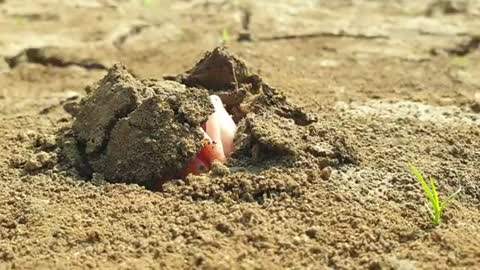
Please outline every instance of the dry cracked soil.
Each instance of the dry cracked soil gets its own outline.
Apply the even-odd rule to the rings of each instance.
[[[480,0],[321,1],[186,0],[180,1],[142,0],[0,0],[0,269],[410,269],[480,269]],[[107,74],[114,66],[147,88],[166,84],[181,88],[182,76],[207,52],[223,44],[246,64],[252,74],[266,84],[259,91],[269,98],[258,98],[256,114],[240,115],[240,146],[226,167],[217,164],[209,174],[168,181],[158,191],[143,183],[111,183],[139,164],[155,161],[122,153],[122,146],[134,148],[135,134],[115,145],[113,153],[130,158],[122,173],[91,172],[85,163],[76,164],[67,150],[78,146],[75,141],[65,139],[76,123],[72,113]],[[441,226],[432,225],[425,195],[407,166],[410,161],[436,181],[441,198],[461,188],[461,192],[445,210]],[[154,102],[138,108],[142,125],[150,127]],[[93,106],[83,111],[83,118],[102,117]],[[77,133],[92,132],[92,126],[76,126]],[[112,165],[107,162],[99,167],[108,172]],[[218,89],[205,88],[200,96]],[[131,116],[118,121],[137,121]]]

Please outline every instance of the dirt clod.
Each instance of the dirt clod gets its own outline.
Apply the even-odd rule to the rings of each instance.
[[[212,164],[212,174],[216,176],[225,176],[229,174],[230,172],[229,168],[220,162],[216,161],[215,160]]]
[[[80,152],[80,156],[85,156],[90,167],[97,173],[103,173],[107,180],[113,182],[131,182],[147,184],[148,182],[171,178],[179,172],[185,165],[200,149],[203,136],[199,128],[213,110],[206,91],[187,87],[176,82],[150,80],[142,82],[133,77],[124,66],[115,65],[86,98],[81,103],[73,125],[73,130]]]
[[[54,154],[48,153],[42,151],[36,154],[35,154],[28,159],[25,164],[24,169],[27,171],[34,171],[43,168],[48,167],[52,167],[56,162],[56,155]]]

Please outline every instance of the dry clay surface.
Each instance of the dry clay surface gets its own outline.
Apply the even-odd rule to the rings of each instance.
[[[405,1],[388,3],[384,1],[205,1],[24,1],[2,0],[0,4],[0,206],[0,268],[13,269],[143,269],[147,268],[256,269],[292,268],[301,269],[473,269],[480,264],[480,108],[479,24],[480,4],[476,1]],[[209,174],[167,182],[161,192],[153,192],[138,184],[106,184],[104,174],[78,172],[65,154],[65,147],[75,147],[76,142],[66,140],[60,135],[72,130],[77,103],[95,89],[115,63],[122,62],[127,69],[118,73],[140,89],[133,99],[138,112],[152,111],[153,103],[141,102],[163,92],[159,84],[188,95],[190,86],[203,90],[193,92],[198,95],[221,91],[227,84],[204,85],[183,75],[205,54],[220,44],[224,28],[229,32],[228,49],[245,60],[251,72],[269,84],[263,88],[268,99],[256,99],[264,109],[271,99],[301,106],[246,115],[235,113],[245,123],[241,129],[246,148],[236,153],[228,168],[218,166]],[[461,187],[462,191],[447,209],[441,226],[434,228],[429,221],[424,195],[405,165],[409,160],[435,179],[443,197]],[[206,116],[196,115],[190,121],[197,123]],[[237,95],[221,94],[236,101]],[[156,123],[138,121],[148,127]],[[173,99],[168,105],[176,107]]]

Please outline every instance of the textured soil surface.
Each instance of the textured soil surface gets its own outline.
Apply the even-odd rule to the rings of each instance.
[[[238,1],[42,0],[34,1],[0,0],[0,269],[279,269],[475,269],[480,267],[480,41],[480,1],[312,1]],[[242,115],[227,105],[240,121],[239,148],[226,166],[216,164],[211,173],[165,183],[160,193],[137,184],[109,183],[129,172],[127,163],[119,173],[102,161],[101,170],[111,170],[110,177],[89,171],[85,163],[75,163],[79,155],[67,150],[76,148],[76,142],[65,137],[68,132],[84,133],[85,138],[98,137],[92,125],[101,123],[122,104],[134,101],[136,116],[116,120],[126,122],[110,154],[136,166],[151,161],[139,150],[134,158],[122,149],[144,147],[138,136],[165,136],[154,132],[162,122],[149,121],[150,113],[169,111],[153,102],[138,102],[152,97],[141,89],[146,85],[157,89],[202,86],[215,93],[229,86],[230,77],[215,78],[215,84],[202,85],[201,76],[193,80],[179,74],[201,72],[191,69],[205,54],[221,44],[224,38],[229,50],[245,61],[251,73],[262,79],[265,97],[252,101],[255,114]],[[140,84],[137,97],[122,99],[102,109],[95,105],[75,116],[88,120],[84,126],[75,125],[74,113],[83,100],[118,62],[118,76],[128,74],[131,85]],[[461,188],[461,192],[446,209],[441,226],[432,226],[423,192],[406,165],[410,161],[436,180],[441,198]],[[190,148],[197,135],[182,129]],[[189,95],[198,97],[198,106],[202,106],[206,90]],[[206,116],[199,114],[189,119],[196,124]],[[166,124],[179,117],[168,113]],[[142,127],[136,136],[127,128]],[[89,114],[100,119],[88,124]],[[174,130],[178,134],[180,127],[168,124]]]

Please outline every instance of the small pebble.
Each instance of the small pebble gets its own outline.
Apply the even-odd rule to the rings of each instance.
[[[319,233],[320,229],[319,228],[314,226],[315,227],[311,227],[306,230],[305,233],[309,238],[313,239],[317,239],[319,237]]]
[[[225,176],[229,174],[230,174],[230,172],[229,168],[220,162],[215,160],[212,164],[212,168],[211,171],[213,175],[218,176]]]
[[[324,180],[328,180],[330,177],[332,172],[332,168],[328,166],[324,168],[321,171],[320,177]]]

